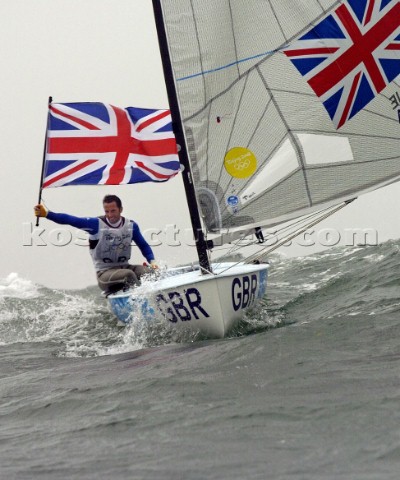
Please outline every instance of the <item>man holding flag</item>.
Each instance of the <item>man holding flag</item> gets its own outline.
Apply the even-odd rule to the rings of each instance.
[[[88,232],[90,249],[100,288],[107,294],[128,286],[139,285],[141,276],[152,269],[141,265],[129,265],[132,241],[137,245],[151,267],[157,268],[152,250],[142,235],[138,226],[135,222],[122,216],[122,202],[116,195],[106,195],[103,200],[104,216],[91,218],[84,218],[48,211],[41,202],[41,189],[78,185],[117,185],[147,182],[164,182],[173,177],[180,171],[180,166],[175,137],[172,130],[172,123],[170,111],[138,108],[134,107],[121,108],[108,104],[96,102],[70,103],[53,103],[50,97],[43,167],[38,204],[34,208],[36,217],[44,217],[59,224],[67,224]]]
[[[39,217],[44,217],[59,224],[67,224],[89,232],[89,243],[90,251],[96,272],[99,287],[107,294],[112,293],[123,288],[127,288],[131,286],[140,285],[140,278],[146,273],[152,272],[150,268],[139,265],[132,265],[128,263],[131,256],[131,245],[132,241],[137,245],[141,252],[153,269],[158,269],[151,247],[144,238],[137,224],[132,220],[127,219],[121,215],[123,208],[120,198],[115,195],[106,195],[103,200],[104,216],[96,217],[77,217],[66,214],[48,211],[43,204],[39,204],[34,207],[35,215]]]

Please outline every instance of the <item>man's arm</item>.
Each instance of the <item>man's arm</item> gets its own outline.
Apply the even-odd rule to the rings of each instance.
[[[150,264],[155,258],[152,250],[150,246],[144,238],[140,230],[138,225],[134,222],[132,222],[133,224],[132,235],[132,239],[138,247],[143,255]]]
[[[77,217],[70,215],[61,213],[57,213],[48,211],[46,218],[56,223],[61,224],[66,224],[86,231],[92,235],[97,234],[99,230],[99,219],[94,217]]]

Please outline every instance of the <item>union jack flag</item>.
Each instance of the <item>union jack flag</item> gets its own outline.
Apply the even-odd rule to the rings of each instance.
[[[86,185],[101,184],[112,185],[127,184],[151,181],[165,181],[177,174],[180,169],[175,138],[172,131],[170,110],[155,110],[130,107],[124,109],[102,103],[72,103],[58,104],[54,103],[49,106],[46,161],[42,188],[72,185]]]
[[[340,6],[284,51],[323,103],[336,127],[339,128],[360,111],[391,82],[400,74],[400,0],[346,0]]]

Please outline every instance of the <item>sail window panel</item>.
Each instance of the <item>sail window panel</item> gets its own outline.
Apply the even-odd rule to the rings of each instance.
[[[263,167],[258,173],[256,178],[251,182],[241,194],[240,198],[243,205],[265,192],[291,174],[295,171],[299,169],[299,162],[295,151],[289,139],[286,139],[284,143],[268,162]]]
[[[336,163],[340,163],[354,160],[352,151],[348,137],[322,135],[312,134],[298,134],[297,137],[301,145],[304,155],[304,160],[307,165],[312,165]]]
[[[374,186],[381,183],[389,182],[393,177],[400,176],[400,165],[398,159],[370,162],[366,162],[361,165],[356,163],[351,163],[312,170],[308,170],[307,177],[313,204],[319,203],[323,203],[327,200],[348,198],[354,195],[355,196],[362,192],[370,189]]]

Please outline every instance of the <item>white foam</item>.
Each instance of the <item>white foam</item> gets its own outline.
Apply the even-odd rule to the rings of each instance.
[[[379,254],[370,254],[372,255],[365,256],[364,259],[369,262],[372,263],[378,263],[385,259],[386,257],[385,255]]]
[[[4,298],[8,297],[15,298],[34,298],[40,296],[37,286],[29,280],[24,279],[19,277],[17,273],[10,273],[6,278],[0,279],[0,298]]]

